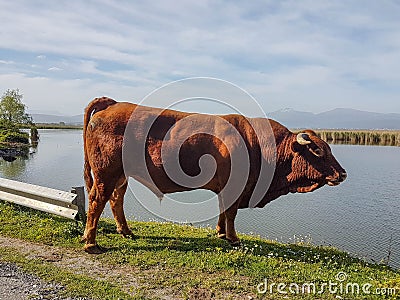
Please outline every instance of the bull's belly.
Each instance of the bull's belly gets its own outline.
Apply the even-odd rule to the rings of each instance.
[[[204,184],[201,184],[201,182],[193,182],[189,185],[183,184],[173,180],[168,174],[166,174],[162,167],[155,169],[150,167],[150,171],[141,169],[142,170],[136,169],[130,170],[126,175],[134,179],[145,186],[151,191],[158,197],[161,198],[165,194],[188,191],[199,189],[204,189],[212,191],[216,193],[220,192],[219,191],[218,186],[218,181],[216,176]]]

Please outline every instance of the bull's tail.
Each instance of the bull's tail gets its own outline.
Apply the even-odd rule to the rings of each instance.
[[[101,111],[114,104],[117,103],[115,100],[105,97],[96,98],[88,104],[85,110],[84,119],[83,133],[84,149],[84,178],[86,185],[87,190],[89,193],[93,185],[93,178],[91,172],[91,168],[88,157],[87,148],[87,127],[90,120],[93,115],[97,112]]]

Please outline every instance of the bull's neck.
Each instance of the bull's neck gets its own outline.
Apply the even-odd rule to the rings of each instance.
[[[283,138],[280,142],[276,144],[276,167],[280,166],[281,165],[286,165],[291,162],[293,158],[293,154],[292,145],[294,141],[296,138],[295,134],[292,133]]]

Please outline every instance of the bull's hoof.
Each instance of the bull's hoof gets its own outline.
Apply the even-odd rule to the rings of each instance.
[[[129,230],[117,230],[118,233],[121,234],[122,237],[126,238],[135,239],[135,236],[132,231],[128,229]]]
[[[224,233],[217,233],[217,236],[218,238],[226,240],[227,238],[226,239],[226,234]]]
[[[233,247],[240,247],[241,245],[241,244],[240,240],[233,241],[228,239],[229,244]]]
[[[96,244],[88,244],[84,246],[84,251],[90,254],[102,254],[106,252],[108,250]]]
[[[121,233],[121,235],[123,238],[130,239],[136,239],[136,237],[133,233],[127,234]]]
[[[87,239],[86,236],[82,236],[80,242],[81,243],[85,243]]]

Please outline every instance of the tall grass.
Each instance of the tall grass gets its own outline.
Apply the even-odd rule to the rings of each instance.
[[[366,145],[396,146],[400,146],[400,131],[390,130],[314,130],[321,138],[329,143],[336,144],[343,144]]]

